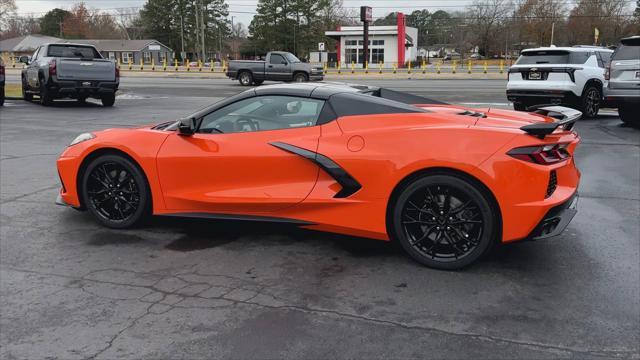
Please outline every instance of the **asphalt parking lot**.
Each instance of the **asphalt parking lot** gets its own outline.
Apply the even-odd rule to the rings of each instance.
[[[174,119],[244,89],[228,80],[123,78],[121,93],[114,108],[103,108],[96,103],[58,102],[51,108],[10,99],[0,111],[0,356],[4,358],[336,358],[640,358],[640,130],[624,127],[614,111],[606,111],[596,120],[581,120],[576,127],[583,140],[575,157],[582,174],[579,212],[562,236],[545,241],[506,245],[478,264],[463,271],[449,272],[427,269],[412,261],[392,244],[297,229],[293,226],[237,222],[156,218],[139,230],[115,231],[98,226],[87,214],[54,205],[59,184],[54,161],[65,146],[80,132],[120,126],[134,126]],[[475,106],[508,107],[504,94],[505,81],[434,81],[377,81],[377,84],[442,100]]]

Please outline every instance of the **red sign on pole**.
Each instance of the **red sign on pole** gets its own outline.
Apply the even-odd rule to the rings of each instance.
[[[372,20],[372,8],[367,6],[361,6],[361,21],[364,22],[371,22]]]

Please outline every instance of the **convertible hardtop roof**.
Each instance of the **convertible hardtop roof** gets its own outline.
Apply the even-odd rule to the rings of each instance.
[[[428,112],[428,110],[413,105],[447,104],[439,101],[410,94],[373,86],[353,84],[324,82],[322,83],[303,83],[281,84],[261,86],[247,90],[243,92],[220,101],[189,116],[193,118],[199,118],[226,105],[248,98],[269,95],[307,97],[326,101],[327,105],[323,111],[331,113],[327,118],[356,115],[391,114]]]

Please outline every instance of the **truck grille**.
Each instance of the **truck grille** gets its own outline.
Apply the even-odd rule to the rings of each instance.
[[[550,174],[549,182],[547,187],[546,194],[545,198],[549,198],[555,191],[557,187],[557,175],[556,170],[552,170]]]

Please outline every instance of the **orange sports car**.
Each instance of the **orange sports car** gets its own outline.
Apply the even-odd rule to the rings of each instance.
[[[183,119],[159,125],[125,129],[112,129],[79,135],[56,161],[62,183],[57,203],[89,211],[100,223],[112,228],[127,228],[152,215],[289,222],[306,228],[398,242],[414,259],[433,268],[454,269],[473,263],[496,244],[525,239],[540,239],[560,234],[575,215],[580,174],[572,156],[580,138],[571,128],[582,113],[572,109],[556,106],[541,107],[529,113],[492,109],[473,109],[443,104],[420,97],[381,88],[341,84],[315,83],[265,86],[251,89],[207,107]]]

